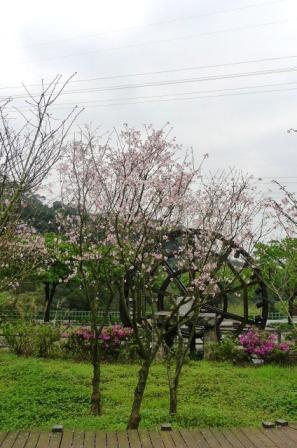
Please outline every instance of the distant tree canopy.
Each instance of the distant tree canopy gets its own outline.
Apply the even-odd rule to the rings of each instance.
[[[46,198],[38,195],[33,194],[26,198],[24,208],[22,208],[21,217],[22,220],[27,223],[31,226],[35,228],[37,232],[42,233],[57,232],[57,227],[55,219],[55,214],[62,206],[59,201],[54,202],[52,206],[49,205],[45,202]]]

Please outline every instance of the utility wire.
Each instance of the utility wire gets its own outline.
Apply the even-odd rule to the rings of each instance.
[[[155,99],[162,98],[178,96],[184,96],[202,94],[214,93],[245,90],[257,88],[258,89],[269,87],[277,87],[289,85],[297,85],[297,79],[296,81],[279,83],[272,83],[257,85],[251,85],[247,86],[230,88],[212,89],[203,90],[186,92],[178,92],[168,93],[157,95],[151,95],[134,97],[118,98],[117,97],[117,101],[125,102],[130,101]],[[96,100],[91,100],[83,101],[83,105],[93,104],[97,104],[111,102],[115,102],[115,97],[110,99]],[[68,106],[74,106],[78,103],[74,102],[63,102],[61,103],[56,103],[55,107]],[[26,106],[18,108],[20,110],[27,107]]]
[[[112,86],[105,86],[97,88],[89,88],[73,90],[66,90],[62,92],[61,96],[64,95],[86,93],[91,93],[109,91],[122,90],[140,88],[153,87],[177,85],[190,83],[211,81],[242,78],[258,76],[297,72],[297,67],[283,67],[285,68],[280,68],[268,70],[261,70],[249,72],[235,73],[219,75],[215,75],[196,78],[189,78],[170,80],[159,81],[137,84],[124,84]],[[14,95],[12,99],[24,99],[28,98],[28,94],[22,94],[18,95]],[[40,95],[37,93],[32,93],[32,97],[36,97]],[[0,100],[7,99],[4,95]]]
[[[253,59],[239,61],[235,61],[227,63],[204,65],[178,68],[144,72],[126,74],[118,75],[105,75],[103,76],[84,79],[72,79],[68,85],[75,83],[79,83],[92,82],[96,81],[118,79],[142,76],[158,75],[162,74],[175,73],[186,71],[191,71],[207,69],[214,68],[219,68],[253,63],[272,62],[290,59],[296,59],[297,55],[288,55],[290,56],[285,56],[265,58]],[[4,86],[0,87],[0,90],[9,89],[24,89],[23,85],[19,85],[17,86]],[[25,85],[27,88],[36,87],[41,87],[41,82],[38,83],[26,84]],[[44,83],[45,88],[49,84]]]
[[[220,30],[205,32],[197,34],[182,36],[175,37],[144,42],[124,45],[121,46],[104,48],[91,50],[79,53],[73,53],[66,55],[58,55],[48,58],[35,60],[21,61],[20,64],[27,64],[43,62],[69,58],[88,55],[108,51],[120,50],[124,49],[139,48],[150,45],[162,44],[167,43],[186,40],[193,39],[205,36],[222,34],[231,32],[242,31],[249,29],[254,29],[272,26],[285,23],[296,22],[297,18],[293,18],[291,19],[287,19],[268,22],[258,24],[254,25],[250,25],[238,27],[228,28]]]
[[[297,86],[296,88],[280,89],[263,90],[243,92],[232,93],[213,95],[204,95],[192,97],[184,98],[176,98],[153,100],[142,101],[126,102],[115,103],[103,104],[94,104],[87,107],[105,107],[124,106],[128,106],[140,104],[169,102],[184,101],[201,99],[220,98],[236,96],[251,95],[267,93],[277,93],[286,92],[290,91],[297,90]],[[52,107],[52,109],[57,109],[55,108],[63,109],[68,107],[60,107],[57,105]],[[76,105],[82,105],[85,103],[76,103]],[[30,108],[28,108],[27,111],[30,111]]]

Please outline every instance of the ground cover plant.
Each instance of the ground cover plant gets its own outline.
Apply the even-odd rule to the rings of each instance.
[[[89,410],[90,397],[89,392],[92,367],[88,364],[65,361],[18,357],[3,351],[0,355],[0,430],[39,429],[49,429],[53,423],[61,423],[67,428],[86,430],[91,429],[125,429],[133,398],[130,392],[136,384],[139,366],[135,364],[104,364],[102,368],[103,384],[103,414],[100,418],[90,415]],[[179,415],[168,419],[168,387],[163,364],[157,363],[152,366],[144,398],[143,417],[141,423],[141,428],[154,428],[159,426],[161,422],[171,420],[174,427],[199,427],[220,426],[224,427],[247,426],[258,426],[262,420],[283,417],[292,421],[297,420],[297,387],[296,383],[297,367],[281,367],[274,365],[266,365],[259,368],[251,367],[239,367],[224,363],[202,361],[186,363],[181,378]]]

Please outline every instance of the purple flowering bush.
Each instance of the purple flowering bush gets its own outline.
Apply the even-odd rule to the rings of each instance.
[[[288,356],[291,348],[289,344],[285,342],[278,343],[278,339],[276,334],[272,334],[261,330],[256,330],[250,327],[247,332],[239,337],[239,341],[242,346],[246,352],[251,356],[255,355],[259,358],[268,361],[280,362],[284,362]]]
[[[114,324],[103,328],[99,336],[99,340],[103,359],[108,360],[114,360],[126,352],[127,358],[129,358],[133,347],[133,329],[125,327],[119,324]],[[92,343],[95,337],[95,335],[89,327],[80,327],[69,332],[66,336],[66,342],[64,345],[64,349],[68,355],[80,360],[91,360],[91,355]]]

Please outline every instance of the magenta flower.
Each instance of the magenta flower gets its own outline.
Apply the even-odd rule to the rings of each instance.
[[[258,331],[257,332],[251,328],[249,328],[246,334],[240,336],[238,340],[248,354],[252,355],[256,355],[263,359],[274,352],[276,350],[280,350],[283,352],[288,352],[290,348],[288,344],[284,343],[277,344],[277,334],[269,334],[263,331],[262,332]]]

